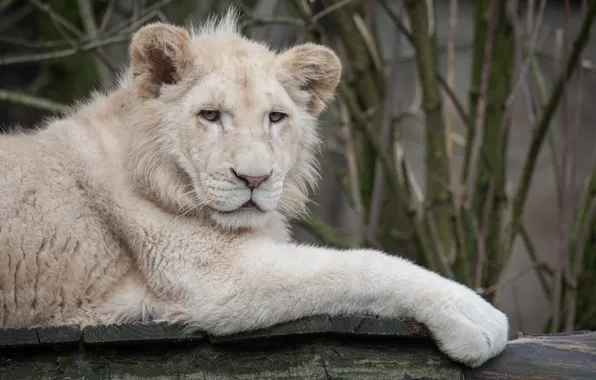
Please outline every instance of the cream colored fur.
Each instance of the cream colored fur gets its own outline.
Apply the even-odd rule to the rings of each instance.
[[[387,317],[409,316],[427,324],[439,346],[449,357],[474,367],[501,352],[507,342],[508,324],[506,316],[467,288],[402,259],[371,250],[341,251],[291,243],[286,220],[304,211],[308,187],[316,182],[315,156],[318,142],[314,121],[337,86],[342,66],[332,50],[309,43],[277,53],[237,34],[232,14],[191,33],[174,26],[155,23],[136,32],[130,46],[130,68],[114,91],[95,95],[91,100],[74,108],[67,117],[50,121],[36,132],[0,136],[0,327],[21,327],[75,323],[85,325],[146,321],[178,322],[219,335],[258,328],[314,314],[367,313]],[[247,176],[270,176],[253,190],[233,172]],[[258,207],[242,207],[250,198]]]

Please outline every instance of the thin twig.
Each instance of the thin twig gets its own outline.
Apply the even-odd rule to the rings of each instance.
[[[91,42],[98,42],[98,31],[90,0],[77,0],[79,10],[84,28]],[[112,76],[111,70],[100,60],[94,57],[97,67],[98,72],[102,85],[107,86],[111,82]],[[101,53],[102,49],[98,47],[96,52]]]
[[[484,296],[489,295],[498,290],[514,282],[523,276],[542,265],[541,263],[534,263],[529,266],[521,270],[510,278],[506,280],[497,283],[489,287],[478,292],[480,294]]]
[[[466,128],[470,129],[472,125],[465,108],[442,75],[438,69],[436,73],[439,83],[447,95],[452,104],[455,108],[461,120]],[[387,14],[410,43],[413,44],[413,36],[394,10],[390,8],[386,0],[378,0],[380,5],[384,8]]]
[[[506,115],[510,112],[516,97],[517,93],[526,83],[526,73],[530,66],[542,25],[542,23],[546,6],[546,0],[541,0],[539,11],[536,19],[536,23],[530,33],[530,41],[527,47],[527,56],[521,68],[518,81],[514,84],[506,102]],[[520,49],[523,47],[519,46],[517,47]],[[529,14],[533,11],[529,10]]]
[[[532,263],[540,263],[534,244],[533,244],[525,225],[522,224],[520,227],[520,235],[525,246],[528,254]],[[548,283],[544,274],[544,271],[550,269],[544,263],[539,267],[537,267],[537,275],[542,288],[544,293],[548,300],[552,300],[552,293],[551,288]]]
[[[456,28],[457,24],[458,2],[457,0],[450,0],[449,19],[449,25],[450,29],[447,51],[448,49],[447,66],[447,84],[450,88],[454,88],[455,68],[455,50]],[[453,132],[453,117],[449,114],[446,121],[447,148],[446,147],[447,154],[447,158],[450,162],[452,155],[452,141],[451,136]],[[454,106],[449,102],[450,107]]]
[[[485,42],[481,78],[481,85],[477,103],[477,115],[474,126],[476,132],[475,137],[472,143],[472,148],[468,181],[466,186],[468,193],[465,204],[467,208],[471,208],[474,198],[474,194],[476,186],[476,181],[478,161],[482,144],[483,134],[483,127],[486,108],[489,77],[492,65],[492,54],[494,43],[494,35],[496,27],[497,16],[495,13],[495,0],[490,1],[488,16],[488,25]]]
[[[401,36],[396,34],[393,49],[392,60],[387,81],[388,82],[383,102],[381,114],[379,122],[379,134],[382,150],[383,148],[386,152],[391,145],[391,136],[392,118],[396,107],[399,107],[399,82],[401,43]],[[377,160],[375,164],[373,189],[372,191],[370,209],[368,231],[370,241],[376,241],[380,222],[384,195],[385,195],[385,177],[383,174],[383,164]]]
[[[354,25],[360,34],[371,60],[374,65],[377,72],[382,73],[383,71],[383,65],[381,55],[382,55],[377,44],[369,31],[366,27],[364,22],[358,14],[354,13],[352,16],[354,23]],[[399,57],[395,59],[398,61],[401,59]]]
[[[32,41],[24,39],[6,36],[0,36],[0,42],[2,42],[15,45],[19,45],[28,48],[44,49],[45,48],[53,48],[67,46],[70,44],[66,41],[62,40],[46,41]]]
[[[343,7],[355,0],[342,0],[332,5],[327,7],[321,11],[317,13],[311,18],[311,23],[315,23],[322,18]]]
[[[44,4],[37,0],[29,0],[29,2],[37,7],[41,11],[49,16],[51,20],[55,22],[59,25],[63,27],[78,38],[80,39],[84,37],[84,33],[80,30],[69,21],[64,18],[54,11],[52,7],[48,4]]]
[[[559,244],[555,267],[555,276],[553,282],[552,319],[552,332],[558,332],[561,321],[561,317],[563,305],[562,294],[563,290],[564,274],[568,269],[571,226],[571,211],[568,202],[569,193],[571,189],[569,181],[570,175],[570,126],[568,122],[567,82],[565,82],[563,88],[562,103],[561,122],[558,127],[562,130],[562,152],[561,159],[562,177],[561,192],[557,206],[559,213]],[[568,0],[565,0],[564,29],[557,29],[556,38],[556,42],[557,50],[561,52],[561,57],[565,56],[567,49],[566,38],[568,34],[568,27],[569,7]]]
[[[321,219],[313,217],[309,215],[295,221],[295,223],[309,231],[325,244],[335,247],[345,249],[354,248],[358,246],[348,237],[339,233],[336,229]]]
[[[376,134],[371,131],[369,124],[369,120],[364,117],[359,106],[354,93],[342,81],[338,87],[338,93],[343,99],[354,120],[366,139],[373,149],[375,156],[379,158],[383,164],[387,183],[390,189],[403,204],[409,206],[410,202],[407,189],[405,185],[400,179],[388,153],[381,148],[381,144]],[[433,255],[433,250],[430,244],[430,239],[427,232],[422,224],[421,220],[415,213],[408,213],[418,244],[421,246],[421,251],[425,258],[427,264],[430,269],[440,271],[440,266],[435,261]]]
[[[140,4],[143,0],[136,0],[132,2],[132,7],[131,24],[136,24],[138,21],[141,7]],[[129,29],[132,36],[133,32],[134,31]]]
[[[347,165],[351,198],[354,209],[359,216],[363,219],[364,212],[364,208],[360,193],[359,184],[359,179],[357,167],[357,160],[355,154],[355,148],[353,143],[352,130],[352,126],[349,113],[344,102],[340,102],[340,120],[342,127],[342,131],[344,143],[345,156]]]
[[[551,94],[541,117],[535,124],[532,139],[525,163],[522,172],[520,188],[516,194],[513,204],[511,223],[509,229],[509,234],[506,243],[505,254],[509,255],[514,240],[519,230],[519,226],[521,222],[521,218],[529,191],[530,184],[534,173],[539,153],[551,120],[556,110],[562,96],[562,92],[565,82],[570,78],[578,64],[582,53],[589,39],[590,33],[596,14],[596,2],[590,2],[590,4],[583,21],[579,32],[574,42],[571,53],[564,67],[559,73]]]
[[[476,240],[477,244],[476,246],[477,254],[476,252],[477,262],[486,259],[486,253],[485,240],[480,237],[482,234],[476,214],[469,208],[462,204],[462,209],[465,213],[468,218],[469,223],[466,224],[466,226],[470,226],[472,230],[473,236],[479,237]],[[468,280],[471,286],[476,289],[480,289],[482,284],[481,281],[481,276],[478,275],[478,268],[482,266],[476,265],[476,270],[474,274],[474,278]],[[467,275],[469,273],[464,273]]]
[[[561,202],[560,197],[562,193],[561,187],[563,182],[561,171],[562,173],[560,154],[558,147],[560,140],[559,136],[555,134],[559,131],[555,128],[550,127],[548,130],[548,142],[550,150],[551,161],[555,180],[555,194],[557,198],[557,202]],[[544,109],[548,100],[548,92],[543,73],[535,57],[532,61],[532,71],[538,94],[538,99],[540,107]],[[536,121],[535,114],[531,114],[530,121],[533,125]]]
[[[110,31],[110,36],[116,35],[122,33],[126,33],[129,31],[136,29],[140,25],[155,16],[155,11],[159,10],[166,6],[174,0],[161,0],[143,9],[138,18],[136,22],[130,18],[115,25],[111,26]]]
[[[279,0],[273,0],[274,2],[273,6],[270,8],[272,9],[271,16],[273,17],[277,16],[277,14],[281,5],[281,1]],[[265,29],[264,34],[264,39],[266,40],[270,40],[272,31],[273,29],[273,24],[268,24]]]
[[[73,49],[77,49],[81,42],[87,40],[87,39],[83,32],[80,30],[73,24],[60,15],[48,4],[44,4],[37,0],[29,0],[29,2],[48,15],[56,28],[71,45]],[[110,70],[114,71],[117,66],[109,56],[100,50],[97,50],[97,55],[109,68]],[[67,34],[63,32],[62,28],[67,30],[77,38],[78,42],[73,41]]]
[[[0,101],[4,101],[27,106],[29,107],[36,108],[41,110],[59,113],[65,113],[69,107],[65,105],[49,100],[42,98],[26,94],[20,93],[4,90],[0,90]]]
[[[591,224],[594,213],[596,213],[596,202],[594,198],[588,212],[588,223],[584,225],[577,246],[577,251],[567,255],[569,258],[566,268],[568,269],[567,282],[571,285],[568,293],[566,318],[564,326],[564,331],[569,332],[574,330],[577,302],[578,290],[577,288],[581,272],[584,247],[588,238],[588,231]],[[573,125],[573,129],[569,132],[571,141],[569,141],[570,147],[575,145],[580,128],[581,123],[582,93],[583,77],[584,71],[580,65],[578,73],[579,77],[576,96],[576,100],[575,119]],[[567,238],[568,247],[572,250],[574,245],[573,238],[573,221],[572,210],[576,210],[576,201],[569,190],[568,196],[569,218],[568,240]],[[569,187],[574,186],[577,172],[575,165],[577,161],[577,149],[570,149],[570,174]],[[586,0],[582,0],[582,14],[586,12]],[[571,257],[576,261],[571,263]]]
[[[489,226],[489,218],[491,217],[491,213],[493,209],[495,186],[495,181],[493,180],[489,182],[489,183],[482,212],[482,222],[479,235],[476,239],[483,242],[487,241],[488,230]],[[475,280],[479,287],[482,285],[483,275],[487,258],[485,249],[483,250],[478,250],[478,254],[475,275]],[[475,185],[470,188],[473,189]]]
[[[427,216],[428,226],[430,233],[431,238],[434,243],[434,245],[441,269],[446,278],[455,279],[455,275],[452,269],[449,264],[448,256],[441,242],[437,225],[435,221],[436,217],[432,208],[427,211]]]
[[[577,249],[575,253],[575,259],[573,271],[574,276],[572,286],[573,288],[568,301],[567,312],[567,319],[565,325],[565,331],[574,331],[575,316],[577,312],[576,308],[578,279],[581,274],[581,271],[586,244],[589,238],[589,235],[592,231],[593,224],[596,220],[596,198],[593,198],[590,206],[587,212],[583,227],[578,240]]]
[[[107,27],[112,16],[117,0],[110,0],[110,1],[104,12],[99,28],[99,32],[104,32]]]
[[[290,25],[300,27],[307,27],[307,24],[303,20],[293,17],[278,16],[274,17],[253,17],[245,23],[245,27],[258,26],[264,26],[262,25],[268,26],[274,24],[286,25]]]
[[[131,36],[121,35],[94,42],[87,43],[77,48],[68,49],[44,53],[31,54],[3,57],[5,58],[0,58],[0,66],[13,64],[37,62],[61,58],[68,57],[83,52],[89,51],[104,46],[124,42],[129,40]]]
[[[593,74],[596,73],[596,64],[589,60],[588,59],[582,58],[578,63],[583,69]],[[535,50],[534,54],[536,55],[534,56],[552,59],[556,60],[557,58],[555,54],[553,53],[542,50]]]
[[[436,243],[434,251],[439,259],[440,264],[447,262],[446,254],[450,251],[453,243],[452,236],[452,218],[453,212],[449,194],[450,184],[450,166],[446,159],[446,143],[447,137],[445,132],[444,117],[442,109],[442,99],[436,73],[438,64],[433,3],[429,2],[408,0],[404,3],[411,25],[412,43],[417,55],[416,63],[419,81],[422,92],[422,103],[425,114],[426,170],[425,168],[426,198],[429,203],[437,205],[433,212],[425,218],[430,229],[432,241]],[[442,270],[450,277],[454,277],[451,270],[448,266]],[[432,217],[434,226],[430,225]],[[431,234],[433,226],[435,234]]]
[[[28,4],[19,8],[15,11],[10,14],[10,17],[5,17],[0,19],[0,32],[4,31],[8,29],[26,17],[34,11],[35,7]]]

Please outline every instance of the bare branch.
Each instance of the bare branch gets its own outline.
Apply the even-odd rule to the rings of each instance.
[[[530,258],[531,262],[536,263],[540,262],[534,245],[531,239],[525,226],[523,223],[520,227],[520,235],[525,246],[528,254]],[[542,288],[549,302],[552,298],[552,293],[551,288],[548,283],[544,274],[545,270],[551,270],[544,263],[539,267],[537,267],[537,275]]]
[[[396,34],[394,48],[393,46],[392,60],[387,81],[388,81],[387,88],[385,92],[379,124],[379,136],[382,150],[387,151],[390,146],[393,113],[399,102],[399,72],[400,70],[401,38],[400,34]],[[382,209],[383,199],[385,195],[385,177],[383,174],[383,164],[377,160],[375,164],[373,189],[371,199],[368,233],[370,241],[376,241],[379,227]]]
[[[66,41],[62,40],[48,41],[32,41],[24,39],[6,36],[0,36],[0,42],[2,42],[10,44],[17,45],[29,48],[53,48],[67,46],[70,44]]]
[[[530,33],[530,41],[526,48],[527,50],[527,56],[521,68],[518,81],[514,84],[506,102],[507,114],[511,112],[511,108],[518,92],[526,83],[526,73],[529,68],[533,58],[541,28],[542,28],[542,24],[547,1],[545,0],[541,0],[540,6],[536,20],[536,23]],[[532,13],[532,9],[527,12]],[[517,47],[521,49],[521,45]]]
[[[36,108],[41,110],[59,113],[63,113],[68,110],[68,106],[55,102],[42,98],[33,96],[26,94],[4,90],[0,90],[0,101],[4,101],[27,106],[29,107]]]
[[[312,16],[311,21],[313,24],[315,23],[322,18],[343,7],[355,0],[342,0],[332,5],[327,7],[318,13]]]
[[[468,189],[468,193],[465,204],[467,208],[471,208],[474,197],[478,161],[482,143],[482,139],[484,119],[486,109],[488,85],[492,62],[492,54],[497,16],[495,14],[495,0],[491,0],[488,13],[488,25],[484,47],[483,63],[481,77],[481,85],[478,97],[476,118],[474,128],[476,132],[472,143],[472,149],[471,153],[469,175],[466,187]]]
[[[308,27],[306,23],[302,20],[297,18],[280,16],[270,17],[261,17],[251,16],[251,19],[244,24],[248,27],[253,26],[267,26],[272,24],[289,25],[300,27]]]
[[[70,22],[61,16],[56,12],[53,9],[50,5],[41,2],[37,0],[29,0],[29,2],[35,6],[40,10],[49,16],[52,21],[61,26],[77,37],[77,38],[82,39],[84,36],[83,32],[81,31]]]
[[[450,28],[447,51],[448,49],[447,66],[447,83],[448,87],[453,88],[454,84],[455,68],[454,69],[455,51],[455,46],[458,6],[458,0],[450,0],[449,17],[449,24]],[[451,115],[448,115],[446,121],[447,146],[446,150],[447,154],[447,159],[451,161],[452,153],[452,141],[451,136],[453,132],[453,119]],[[453,104],[449,103],[449,107],[453,107]]]
[[[130,18],[112,26],[110,36],[113,36],[122,33],[127,33],[138,28],[141,25],[157,15],[155,13],[175,0],[161,0],[149,6],[144,8],[139,14],[137,19]]]
[[[596,73],[596,64],[589,60],[584,58],[581,58],[578,63],[580,67],[587,71],[591,73]],[[548,52],[544,50],[535,50],[534,52],[535,56],[553,59],[557,59],[556,55],[554,53]]]
[[[297,220],[296,224],[304,228],[315,236],[325,244],[339,248],[348,249],[357,247],[357,245],[350,239],[346,236],[341,234],[333,227],[321,219],[310,216],[306,216]]]
[[[48,15],[54,24],[58,31],[60,31],[64,38],[70,42],[70,43],[74,50],[82,41],[86,40],[85,34],[75,26],[52,9],[48,4],[44,4],[37,0],[28,0],[34,5],[43,12]],[[116,65],[108,55],[99,50],[98,49],[97,55],[111,70],[115,70]],[[67,34],[61,29],[64,28],[75,36],[79,42],[73,41],[68,34]]]
[[[574,42],[572,50],[563,69],[559,73],[551,94],[542,115],[533,128],[533,136],[522,173],[520,186],[514,200],[511,220],[508,237],[506,243],[505,253],[509,254],[515,238],[518,232],[530,185],[536,166],[538,155],[552,119],[561,98],[565,82],[570,78],[578,64],[582,53],[589,39],[590,33],[596,14],[596,2],[590,2],[579,32]]]
[[[98,31],[90,0],[77,0],[77,2],[85,30],[91,42],[97,42],[98,38]],[[94,59],[96,63],[101,82],[104,86],[110,83],[112,78],[112,72],[103,62],[95,57]],[[101,53],[102,49],[98,47],[96,52]]]
[[[582,263],[585,252],[585,247],[589,237],[589,235],[592,231],[593,224],[596,220],[596,198],[593,198],[589,208],[586,213],[586,217],[584,221],[583,227],[579,236],[578,242],[575,254],[575,258],[573,272],[574,276],[572,285],[573,287],[571,294],[568,300],[567,310],[567,317],[565,325],[565,331],[573,331],[575,326],[575,317],[577,312],[576,308],[577,298],[577,280],[581,272]]]
[[[345,155],[348,171],[351,199],[356,213],[362,218],[364,214],[364,208],[359,189],[359,180],[357,168],[357,160],[355,156],[355,148],[353,143],[352,130],[353,126],[352,126],[349,113],[345,104],[341,101],[340,106],[340,119],[342,127],[342,132],[344,143]]]
[[[459,100],[444,78],[438,69],[436,73],[439,82],[452,104],[455,108],[461,120],[468,129],[471,129],[471,124],[464,106]],[[393,9],[390,8],[386,0],[379,0],[379,4],[384,8],[387,14],[412,45],[413,42],[413,38],[411,33]]]
[[[521,270],[510,278],[506,280],[497,283],[485,289],[481,289],[477,292],[483,296],[487,296],[500,289],[501,288],[511,284],[523,276],[542,265],[541,263],[532,263],[531,265]]]
[[[104,12],[99,28],[99,32],[103,32],[108,25],[113,13],[116,3],[117,0],[110,0],[109,4]]]
[[[0,66],[5,65],[11,65],[15,64],[37,62],[68,57],[83,52],[89,51],[107,45],[125,42],[129,40],[131,36],[123,35],[112,37],[99,41],[87,43],[77,48],[74,48],[56,51],[44,53],[31,54],[3,57],[5,58],[0,58]]]

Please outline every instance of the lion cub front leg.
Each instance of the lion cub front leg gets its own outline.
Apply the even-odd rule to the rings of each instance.
[[[155,318],[185,323],[217,335],[268,327],[278,323],[319,314],[333,315],[355,313],[374,314],[383,317],[411,317],[427,326],[442,351],[455,360],[471,366],[477,366],[500,353],[507,343],[508,321],[506,316],[470,289],[405,260],[372,250],[337,250],[277,242],[265,237],[239,237],[229,245],[217,239],[206,245],[206,237],[191,220],[176,219],[176,228],[171,228],[172,221],[152,207],[113,214],[112,223],[127,240],[136,257],[135,261],[146,282],[146,286],[165,303],[163,313]]]
[[[233,265],[224,269],[213,268],[202,275],[200,289],[196,289],[195,305],[192,312],[197,326],[212,333],[224,334],[266,327],[282,322],[318,314],[370,313],[384,317],[411,317],[427,325],[441,350],[453,359],[471,366],[477,366],[501,352],[507,343],[508,321],[506,316],[470,289],[402,259],[371,250],[353,250],[343,251],[290,244],[282,244],[261,238],[243,244],[233,255]]]

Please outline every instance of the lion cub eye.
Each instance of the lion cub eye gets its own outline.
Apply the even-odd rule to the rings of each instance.
[[[203,118],[208,121],[212,122],[216,122],[220,120],[221,116],[221,114],[219,110],[201,110],[199,114]]]
[[[279,112],[272,112],[270,113],[269,114],[269,118],[270,122],[274,123],[278,123],[282,121],[286,118],[287,115],[283,113]]]

